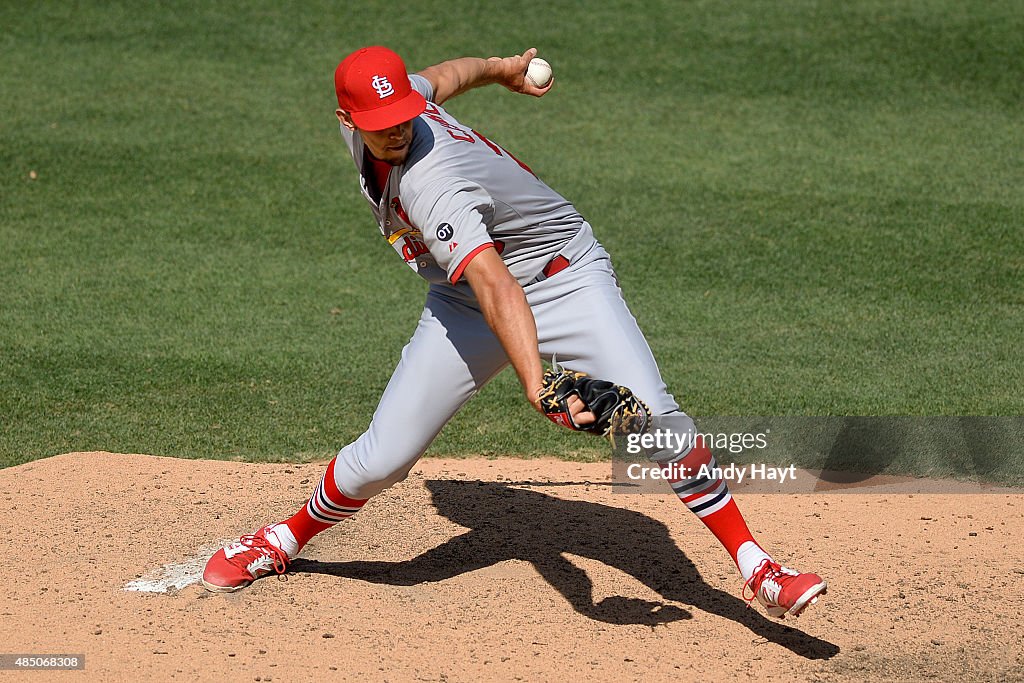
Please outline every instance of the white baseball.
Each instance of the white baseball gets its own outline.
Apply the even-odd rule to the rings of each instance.
[[[536,87],[541,88],[547,86],[551,79],[552,75],[552,70],[550,64],[542,58],[533,58],[528,67],[526,74],[526,78]]]

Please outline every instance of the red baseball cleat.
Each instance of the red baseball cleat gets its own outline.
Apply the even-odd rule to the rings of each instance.
[[[255,534],[242,536],[239,541],[217,551],[206,564],[202,582],[205,588],[214,592],[232,592],[247,586],[253,581],[272,572],[283,575],[290,561],[288,555],[268,538],[267,533],[272,530],[272,525],[259,530]]]
[[[798,616],[808,605],[816,603],[819,596],[827,592],[827,582],[814,573],[801,573],[765,559],[746,582],[743,589],[743,597],[749,603],[756,598],[763,605],[770,616],[782,618],[787,614]],[[748,587],[752,594],[747,597]]]

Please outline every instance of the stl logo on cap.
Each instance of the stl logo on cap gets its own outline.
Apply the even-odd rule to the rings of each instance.
[[[371,85],[376,91],[380,99],[384,99],[395,92],[394,88],[387,78],[387,76],[375,75],[371,81]]]

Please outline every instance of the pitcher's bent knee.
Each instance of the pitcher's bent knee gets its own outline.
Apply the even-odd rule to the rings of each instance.
[[[682,461],[691,451],[695,445],[698,434],[696,426],[692,418],[683,412],[676,409],[674,411],[654,416],[654,424],[657,430],[670,432],[668,435],[663,435],[667,445],[664,449],[648,454],[650,460],[659,464],[664,465]]]
[[[344,495],[357,499],[367,499],[406,479],[413,466],[421,454],[417,454],[411,458],[400,458],[364,453],[353,444],[339,451],[334,469],[335,483]]]

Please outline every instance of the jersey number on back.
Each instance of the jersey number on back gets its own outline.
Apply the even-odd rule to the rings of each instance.
[[[477,131],[472,129],[469,133],[449,122],[440,115],[440,110],[429,102],[424,114],[447,129],[447,133],[455,140],[476,144],[478,138],[498,156],[506,156],[516,162],[519,166],[532,175],[535,175],[530,167],[516,157],[493,142]]]

